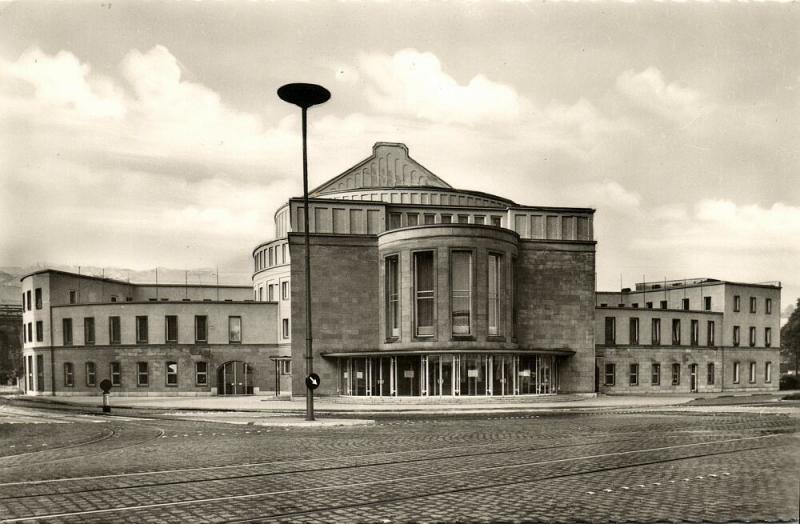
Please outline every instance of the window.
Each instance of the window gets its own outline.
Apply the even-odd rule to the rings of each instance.
[[[672,345],[681,345],[681,326],[680,319],[672,319]]]
[[[652,301],[648,301],[647,303],[646,301],[646,308],[648,309],[652,309],[653,307],[653,303]]]
[[[733,345],[735,346],[739,346],[740,344],[740,327],[738,326],[733,326]]]
[[[686,298],[682,299],[682,309],[685,310],[689,310],[690,308],[690,299]]]
[[[399,337],[400,333],[399,288],[399,268],[398,255],[386,257],[385,262],[385,287],[386,313],[386,337]]]
[[[632,317],[629,321],[629,344],[634,345],[639,345],[639,317]]]
[[[653,318],[651,325],[651,339],[652,345],[661,345],[661,319],[657,318]]]
[[[178,316],[169,315],[165,317],[165,334],[166,342],[171,343],[176,343],[178,340]]]
[[[278,361],[279,365],[279,373],[282,375],[290,375],[291,373],[291,361],[289,360],[280,360]]]
[[[708,363],[707,366],[707,384],[710,385],[714,385],[715,383],[715,364],[713,363]]]
[[[458,215],[458,223],[461,224],[468,224],[469,216],[467,215]]]
[[[501,279],[501,255],[489,254],[488,259],[488,335],[501,335],[500,325],[501,319],[500,301]]]
[[[740,381],[740,363],[738,362],[734,362],[733,365],[733,383],[738,384]]]
[[[204,361],[199,362],[195,362],[195,385],[200,386],[206,386],[208,383],[208,364]]]
[[[22,307],[23,311],[26,310],[26,296],[25,292],[22,292]]]
[[[33,333],[32,329],[33,323],[28,321],[27,326],[27,338],[28,342],[33,342]],[[71,329],[70,330],[69,342],[70,346],[72,344]],[[71,324],[70,322],[70,326],[71,328]]]
[[[668,303],[666,300],[662,300],[661,302],[660,300],[660,308],[663,309],[667,309],[668,307]]]
[[[137,362],[137,386],[149,386],[148,362]]]
[[[148,343],[148,316],[136,316],[136,342],[144,344]]]
[[[93,317],[85,317],[84,320],[84,343],[87,345],[91,345],[95,344],[95,323]]]
[[[502,219],[500,216],[492,216],[491,219],[491,224],[496,227],[501,227]]]
[[[734,312],[739,312],[741,309],[741,299],[739,295],[735,295],[734,298],[734,304],[733,308]]]
[[[765,383],[771,383],[771,362],[766,362],[765,365],[765,372],[764,379]]]
[[[32,294],[31,290],[27,290],[26,294],[27,298],[27,309],[28,311],[32,310]]]
[[[639,306],[639,304],[637,303],[632,303],[631,307],[636,308],[640,307]]]
[[[109,319],[109,344],[120,344],[121,340],[120,329],[120,316],[110,316]]]
[[[715,321],[707,321],[707,345],[712,348],[715,344]]]
[[[639,382],[639,364],[630,364],[629,371],[629,385],[634,386],[638,386]]]
[[[287,339],[289,338],[289,320],[288,318],[284,318],[283,320],[282,318],[282,338]]]
[[[62,326],[63,330],[62,332],[63,338],[63,346],[71,346],[73,343],[72,320],[71,318],[62,319]],[[29,329],[28,338],[32,340],[30,329]],[[30,328],[30,323],[28,327]]]
[[[444,224],[450,224],[452,221],[452,216],[450,215],[441,214],[441,223]]]
[[[282,299],[285,300],[289,300],[289,282],[284,280],[281,284],[282,295]]]
[[[195,342],[208,342],[208,329],[207,316],[203,315],[196,315],[195,318]]]
[[[410,226],[414,226],[418,225],[419,221],[419,215],[416,213],[408,213],[407,216],[407,225]]]
[[[751,383],[755,383],[756,381],[756,363],[754,362],[750,362],[749,365],[749,382]]]
[[[692,319],[690,323],[691,330],[690,343],[693,347],[699,345],[699,320]]]
[[[754,327],[750,327],[749,330],[749,344],[751,347],[756,345],[756,328]]]
[[[40,288],[36,288],[35,291],[35,307],[37,310],[42,309],[42,289]]]
[[[757,311],[757,298],[755,297],[750,297],[749,304],[750,302],[750,313],[756,313]]]
[[[771,347],[771,328],[767,327],[764,330],[764,343],[765,347]],[[37,337],[38,339],[38,335],[37,333]]]
[[[471,332],[471,300],[472,278],[472,253],[468,251],[451,251],[451,309],[452,335],[469,335]]]
[[[268,250],[268,266],[271,267],[275,265],[274,252],[274,247],[270,247]]]
[[[604,385],[609,386],[615,386],[615,364],[611,363],[605,363]]]
[[[74,387],[74,370],[73,363],[69,362],[64,362],[64,387]]]
[[[680,385],[680,373],[681,369],[679,363],[673,363],[672,366],[672,385],[675,386]]]
[[[86,372],[86,386],[92,387],[96,386],[96,366],[94,362],[86,362],[85,368]]]
[[[652,363],[651,366],[651,385],[660,385],[660,379],[661,375],[660,368],[660,363]]]
[[[766,298],[765,301],[765,313],[767,314],[771,314],[772,312],[772,302],[771,298]]]
[[[113,303],[117,302],[117,298],[119,298],[115,295],[111,295],[110,300]]]
[[[435,215],[433,214],[424,214],[424,224],[429,225],[434,224],[435,222]]]
[[[121,364],[118,362],[110,362],[110,370],[112,386],[121,386]]]
[[[229,343],[240,343],[242,340],[242,322],[240,316],[229,316]]]
[[[474,219],[474,223],[483,225],[485,221],[485,217],[483,216],[475,216]]]
[[[708,296],[704,298],[704,310],[709,311],[711,310],[712,304],[712,297]]]
[[[263,301],[263,290],[264,292],[263,286],[260,286],[258,289],[257,300],[259,301]]]
[[[43,342],[43,321],[36,321],[36,341],[39,342]]]
[[[390,213],[389,216],[389,229],[397,229],[401,227],[401,214],[399,213]]]
[[[435,304],[433,251],[414,252],[414,281],[415,303],[415,334],[418,336],[432,336],[434,333],[434,309]]]
[[[605,345],[610,346],[615,344],[616,333],[615,332],[615,317],[605,317]]]
[[[268,287],[268,301],[272,302],[275,301],[274,292],[274,286],[271,284],[269,284]]]
[[[177,362],[172,361],[170,362],[166,362],[166,386],[178,386],[178,366]]]

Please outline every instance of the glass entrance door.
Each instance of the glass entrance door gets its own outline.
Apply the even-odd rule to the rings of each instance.
[[[223,395],[251,395],[254,393],[253,378],[253,368],[249,364],[239,361],[230,361],[221,366],[218,370],[217,385],[218,383],[218,394]]]
[[[453,357],[450,355],[432,355],[427,357],[428,367],[428,395],[436,396],[449,395],[453,395]]]

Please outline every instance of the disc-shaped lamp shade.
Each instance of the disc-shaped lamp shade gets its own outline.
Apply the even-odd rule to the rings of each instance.
[[[323,87],[315,84],[299,83],[292,83],[280,87],[277,92],[279,97],[286,102],[296,105],[302,108],[307,108],[311,106],[321,104],[330,99],[331,95],[329,91]]]

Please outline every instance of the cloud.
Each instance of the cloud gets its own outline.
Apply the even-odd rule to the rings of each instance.
[[[654,67],[650,67],[638,73],[632,70],[626,70],[616,78],[616,87],[618,91],[634,104],[644,110],[655,114],[665,119],[681,122],[691,121],[713,111],[715,107],[699,91],[673,83],[666,83],[660,70]]]
[[[359,59],[359,69],[369,83],[366,92],[368,100],[373,108],[385,113],[411,116],[435,122],[446,123],[475,124],[482,122],[511,121],[518,119],[526,110],[529,104],[513,87],[493,81],[478,73],[464,86],[442,70],[442,65],[435,54],[405,48],[391,56],[384,53],[362,54]]]

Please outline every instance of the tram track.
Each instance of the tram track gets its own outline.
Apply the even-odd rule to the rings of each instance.
[[[534,478],[497,482],[484,482],[477,485],[426,490],[425,494],[408,494],[385,497],[373,501],[324,506],[300,511],[279,511],[238,519],[231,519],[226,522],[243,522],[308,514],[346,508],[376,505],[422,497],[488,489],[518,484],[532,483],[561,478],[572,477],[594,473],[652,465],[719,455],[725,455],[764,448],[765,446],[746,447],[742,449],[715,449],[708,452],[691,453],[687,456],[638,460],[624,465],[601,465],[603,460],[678,450],[701,449],[706,446],[715,446],[764,440],[781,436],[781,434],[772,434],[654,447],[640,449],[590,454],[581,456],[519,462],[512,464],[495,464],[474,468],[449,470],[360,482],[337,482],[295,489],[280,489],[252,493],[171,501],[148,504],[128,505],[79,511],[18,516],[0,521],[4,523],[18,522],[26,520],[43,520],[117,513],[199,504],[273,497],[282,497],[338,490],[356,489],[368,486],[387,485],[397,483],[419,483],[440,478],[492,473],[513,470],[533,471],[532,468],[570,464],[590,463],[594,460],[601,462],[599,466],[575,472],[558,473]],[[409,461],[396,461],[385,463],[359,464],[330,468],[336,470],[405,464]],[[58,495],[90,493],[95,490],[87,490],[58,494]],[[191,480],[184,483],[194,484],[205,482],[209,480]],[[461,456],[442,457],[443,460],[464,458]],[[251,476],[269,476],[275,473],[265,473]],[[510,453],[523,451],[518,449],[505,451]],[[237,476],[211,480],[227,480]],[[299,472],[282,472],[290,475]],[[432,459],[424,458],[417,461]]]

